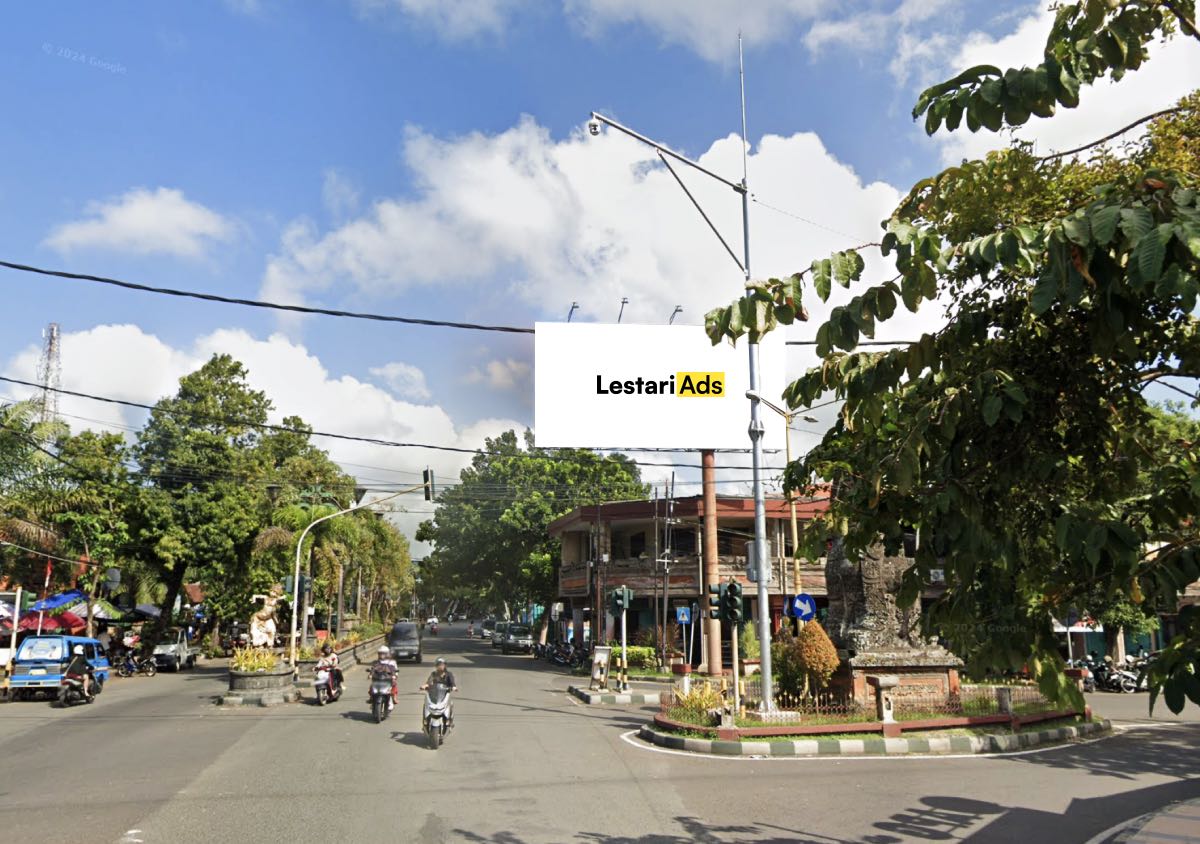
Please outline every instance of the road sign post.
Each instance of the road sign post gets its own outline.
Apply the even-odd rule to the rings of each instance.
[[[815,601],[812,596],[806,593],[800,593],[793,596],[789,604],[791,615],[799,621],[801,625],[806,622],[814,619],[816,608]]]

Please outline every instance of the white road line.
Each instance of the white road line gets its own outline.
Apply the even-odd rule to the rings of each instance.
[[[1148,815],[1144,814],[1121,822],[1105,830],[1089,839],[1085,844],[1103,844],[1112,840],[1119,833],[1140,821]]]
[[[1087,740],[1010,752],[968,754],[937,754],[873,755],[849,756],[834,755],[754,756],[738,756],[701,753],[671,749],[630,739],[639,732],[633,729],[621,735],[622,740],[634,747],[642,750],[694,758],[705,758],[732,761],[770,761],[781,762],[801,760],[806,762],[827,761],[922,761],[946,759],[990,759],[1023,756],[1049,752],[1096,743],[1114,737],[1110,735]]]

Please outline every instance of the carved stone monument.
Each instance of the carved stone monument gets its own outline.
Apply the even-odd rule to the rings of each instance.
[[[903,556],[887,556],[881,546],[876,546],[856,560],[847,559],[841,540],[836,540],[827,557],[826,576],[829,605],[827,632],[845,661],[835,678],[862,706],[873,707],[875,690],[868,681],[868,676],[895,675],[899,682],[892,692],[896,698],[919,696],[949,697],[958,693],[961,659],[920,635],[920,603],[907,608],[898,607],[896,599],[902,576],[914,560]]]
[[[268,595],[255,595],[251,598],[256,601],[263,600],[263,606],[251,616],[250,625],[250,642],[253,647],[273,647],[276,639],[276,619],[277,605],[282,598],[283,592],[282,586],[275,584]]]

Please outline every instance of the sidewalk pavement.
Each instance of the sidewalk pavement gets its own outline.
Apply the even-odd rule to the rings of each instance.
[[[1125,830],[1116,840],[1122,844],[1200,844],[1200,798],[1170,805],[1141,819]]]

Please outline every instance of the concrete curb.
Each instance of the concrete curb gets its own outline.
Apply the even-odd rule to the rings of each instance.
[[[589,705],[620,704],[659,704],[661,692],[631,693],[616,693],[594,692],[574,686],[568,686],[568,692],[580,700]]]
[[[920,754],[985,754],[1010,752],[1048,743],[1068,741],[1096,733],[1112,731],[1108,720],[1099,723],[1091,722],[1080,725],[1012,735],[965,736],[896,738],[830,739],[815,737],[811,739],[784,741],[767,741],[757,740],[729,741],[677,736],[644,724],[637,735],[644,740],[667,749],[726,756],[889,756]]]
[[[1110,840],[1116,844],[1147,844],[1164,841],[1200,841],[1200,798],[1174,803],[1135,819]]]

